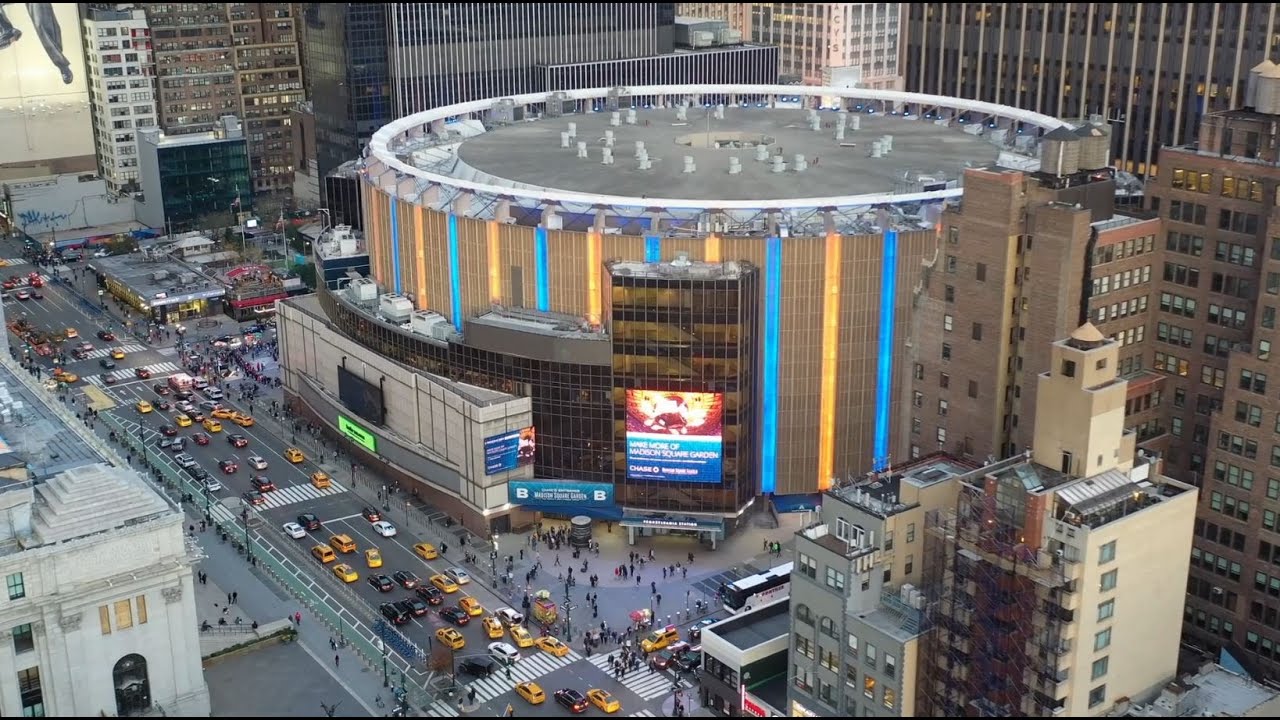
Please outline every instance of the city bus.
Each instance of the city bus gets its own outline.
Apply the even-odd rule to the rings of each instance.
[[[721,588],[720,594],[724,609],[728,612],[733,613],[754,608],[789,596],[790,577],[794,564],[789,562],[759,574],[743,578]]]

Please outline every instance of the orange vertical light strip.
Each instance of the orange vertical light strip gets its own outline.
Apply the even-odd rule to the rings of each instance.
[[[599,231],[593,230],[588,233],[587,262],[587,297],[588,321],[595,325],[599,325],[602,321],[601,270],[602,242],[602,236]]]
[[[491,304],[502,305],[501,244],[500,237],[500,228],[497,220],[489,220],[486,225],[487,237],[487,268],[489,296]]]
[[[421,205],[415,205],[414,222],[414,244],[410,251],[413,253],[415,262],[415,291],[417,310],[428,310],[427,281],[425,257],[427,245],[425,227],[425,208]]]
[[[704,253],[704,261],[710,263],[717,263],[722,262],[721,239],[718,234],[712,233],[705,238]]]
[[[826,237],[823,298],[819,446],[817,486],[819,490],[826,490],[831,486],[834,468],[838,360],[839,356],[842,238],[839,233],[828,233]]]

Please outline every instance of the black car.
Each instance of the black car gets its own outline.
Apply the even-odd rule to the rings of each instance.
[[[117,338],[112,332],[101,330],[96,333],[96,336],[100,339],[106,341],[113,341]]]
[[[253,477],[251,482],[255,490],[259,492],[270,492],[276,490],[275,484],[269,479],[264,476],[259,475]],[[318,529],[319,525],[317,520],[316,526]],[[308,528],[309,530],[314,528]]]
[[[367,582],[373,587],[382,592],[390,592],[395,588],[394,583],[386,575],[379,574],[369,576]]]
[[[473,676],[477,678],[486,678],[493,674],[497,668],[497,664],[493,659],[486,656],[474,656],[461,662],[459,669],[461,673]]]
[[[419,586],[421,581],[414,573],[402,570],[395,572],[392,576],[396,583],[407,589],[413,589]]]
[[[361,512],[361,515],[370,522],[377,522],[381,520],[380,512],[370,507],[364,507]]]
[[[382,603],[379,608],[381,613],[384,617],[395,625],[403,625],[409,621],[409,615],[399,609],[392,603]]]
[[[174,395],[176,399],[183,400],[190,400],[193,396],[193,392],[189,390],[183,389],[175,392]]]
[[[168,425],[162,425],[159,430],[162,435],[166,437],[175,437],[177,434],[177,429],[172,426]]]
[[[415,590],[416,595],[431,605],[442,605],[444,598],[444,594],[441,590],[431,585],[419,585]]]
[[[692,672],[700,666],[702,654],[701,646],[697,646],[676,658],[674,665],[680,670],[686,672]]]
[[[315,514],[311,513],[304,513],[297,516],[297,522],[305,529],[309,531],[319,530],[321,527],[321,522]]]
[[[429,609],[427,603],[416,597],[410,597],[396,602],[398,608],[416,617],[420,617],[426,615]]]
[[[588,703],[586,697],[580,692],[574,689],[566,688],[555,691],[554,695],[556,702],[574,713],[582,713],[587,709]]]
[[[454,606],[447,606],[438,611],[441,617],[460,627],[469,624],[470,618],[465,611],[458,607]]]
[[[104,369],[114,369],[117,367],[115,362],[109,358],[103,358],[99,360],[99,365]]]
[[[162,383],[157,383],[153,385],[153,389],[158,395],[162,396],[166,396],[170,395],[171,391],[169,387]]]

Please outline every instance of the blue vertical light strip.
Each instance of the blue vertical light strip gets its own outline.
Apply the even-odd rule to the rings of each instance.
[[[645,236],[644,261],[647,263],[657,263],[661,261],[661,236]]]
[[[780,237],[770,237],[766,239],[763,336],[762,401],[761,488],[762,493],[775,492],[778,438],[779,394],[778,390],[782,276],[782,241]]]
[[[463,314],[460,263],[458,224],[456,215],[449,214],[447,218],[447,241],[449,257],[450,287],[452,318],[455,329],[459,332],[463,332]]]
[[[536,307],[538,311],[545,312],[550,311],[548,235],[546,227],[538,226],[535,230],[534,259],[535,263]]]
[[[896,231],[889,230],[884,233],[883,240],[878,327],[878,349],[876,383],[873,453],[873,467],[878,471],[887,467],[889,458],[889,429],[893,372],[894,329],[898,262],[898,239]]]
[[[398,200],[391,196],[390,204],[391,258],[392,256],[394,292],[400,294],[402,287],[400,245],[400,232],[398,220]]]

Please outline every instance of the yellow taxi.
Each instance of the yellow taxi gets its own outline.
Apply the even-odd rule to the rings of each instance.
[[[368,548],[364,553],[367,565],[370,568],[379,568],[383,566],[383,561],[380,552],[377,548]]]
[[[135,409],[140,413],[146,414],[153,412],[153,406],[148,400],[140,400],[135,405]]]
[[[515,692],[526,701],[533,705],[538,705],[544,703],[546,697],[544,691],[535,682],[522,682],[515,685]]]
[[[554,637],[548,636],[537,638],[533,644],[541,650],[550,654],[557,658],[566,656],[570,650],[569,646]]]
[[[608,692],[602,689],[592,688],[587,691],[586,695],[591,704],[606,713],[613,713],[618,712],[621,708],[620,702]]]
[[[122,349],[118,348],[113,348],[110,354],[112,359],[116,360],[120,360],[125,359],[126,355]]]
[[[331,487],[331,479],[328,474],[320,471],[316,471],[310,477],[310,481],[313,487],[317,489],[327,489]]]
[[[305,458],[302,452],[298,448],[289,447],[284,452],[284,456],[289,462],[297,464],[303,462]]]
[[[222,427],[221,422],[212,418],[208,418],[203,421],[202,425],[206,431],[213,433],[222,432]]]
[[[518,648],[528,648],[533,646],[534,641],[527,629],[520,625],[512,625],[509,630],[510,635],[513,642]]]
[[[355,583],[359,578],[359,574],[349,565],[344,563],[333,566],[333,574],[346,583]]]
[[[193,424],[193,420],[189,416],[185,414],[179,414],[175,416],[175,420],[176,424],[180,427],[189,427]]]
[[[68,338],[78,338],[79,336],[78,330],[72,327],[65,328],[65,336]]]
[[[457,629],[451,628],[441,628],[436,631],[436,637],[438,641],[453,651],[461,649],[465,646],[465,639]]]
[[[61,372],[55,372],[53,378],[59,382],[67,384],[75,383],[79,380],[79,376],[74,373],[59,371]]]
[[[641,648],[646,653],[650,653],[664,648],[680,640],[678,628],[674,625],[670,625],[663,628],[657,629],[653,631],[641,641]]]
[[[252,416],[240,413],[233,413],[230,419],[236,424],[241,427],[250,427],[254,425],[255,421]]]
[[[428,579],[435,587],[445,593],[454,593],[458,592],[459,588],[455,583],[446,576],[441,574],[435,574]]]
[[[433,560],[438,558],[438,553],[434,545],[427,543],[418,543],[413,546],[413,549],[416,554],[425,560]]]
[[[479,600],[473,597],[464,597],[459,602],[459,607],[470,616],[474,617],[483,615],[484,610]]]
[[[485,618],[482,623],[489,639],[501,639],[505,632],[504,628],[500,620],[493,616]]]
[[[311,554],[318,560],[324,564],[332,562],[336,559],[336,555],[332,549],[326,545],[316,545],[311,550]]]
[[[230,419],[235,414],[234,411],[226,408],[219,407],[212,410],[210,414],[213,418],[224,419]]]

